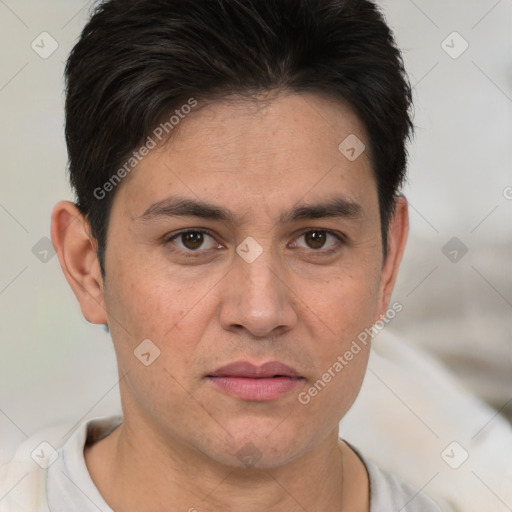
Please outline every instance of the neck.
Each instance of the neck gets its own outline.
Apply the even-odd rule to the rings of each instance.
[[[133,426],[125,422],[106,438],[87,448],[84,453],[87,467],[98,490],[112,509],[127,512],[146,510],[165,512],[176,510],[206,512],[229,510],[283,512],[311,510],[322,510],[327,512],[368,511],[368,485],[366,472],[360,460],[346,444],[339,442],[337,430],[332,432],[320,445],[284,466],[269,468],[234,467],[222,465],[176,439],[170,444],[138,424]]]

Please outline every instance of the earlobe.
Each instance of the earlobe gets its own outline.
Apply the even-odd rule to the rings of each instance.
[[[105,308],[103,281],[96,253],[96,242],[89,234],[89,226],[86,220],[73,203],[68,201],[61,201],[55,205],[52,213],[51,224],[51,238],[59,259],[62,270],[80,304],[82,313],[89,322],[97,324],[107,324],[107,316]]]
[[[408,233],[409,226],[408,203],[405,197],[401,195],[396,198],[395,203],[395,210],[389,226],[388,233],[387,255],[382,269],[379,296],[379,301],[374,321],[378,320],[386,313],[394,286],[403,254],[405,249]]]

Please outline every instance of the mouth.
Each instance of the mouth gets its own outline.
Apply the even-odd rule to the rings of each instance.
[[[218,389],[223,392],[241,399],[251,401],[269,401],[274,400],[289,392],[305,380],[297,371],[289,366],[277,361],[273,361],[257,366],[247,361],[239,361],[222,367],[207,376],[208,380]]]

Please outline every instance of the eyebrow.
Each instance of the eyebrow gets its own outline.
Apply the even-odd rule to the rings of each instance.
[[[246,223],[246,216],[238,217],[231,211],[214,204],[177,196],[172,196],[152,204],[142,215],[135,218],[143,222],[150,221],[162,217],[193,217],[222,222],[236,226]],[[282,224],[287,224],[306,219],[336,218],[341,219],[354,219],[363,216],[363,209],[360,204],[349,200],[343,197],[334,197],[326,202],[309,204],[305,203],[297,204],[290,210],[281,214],[278,221]]]

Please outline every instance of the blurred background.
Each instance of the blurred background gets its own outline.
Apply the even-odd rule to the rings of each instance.
[[[512,421],[512,0],[391,0],[378,2],[395,33],[414,89],[416,137],[409,147],[409,181],[404,191],[410,202],[411,231],[394,297],[404,309],[388,326],[406,345],[416,347],[437,359],[461,387],[490,406],[489,419],[495,413]],[[87,324],[63,275],[49,240],[50,212],[56,201],[72,198],[66,175],[67,158],[63,132],[64,63],[87,18],[92,3],[81,0],[0,0],[0,98],[2,154],[0,168],[0,263],[0,434],[0,460],[10,456],[15,446],[41,427],[62,419],[71,428],[85,418],[119,412],[118,377],[110,338],[101,326]]]

